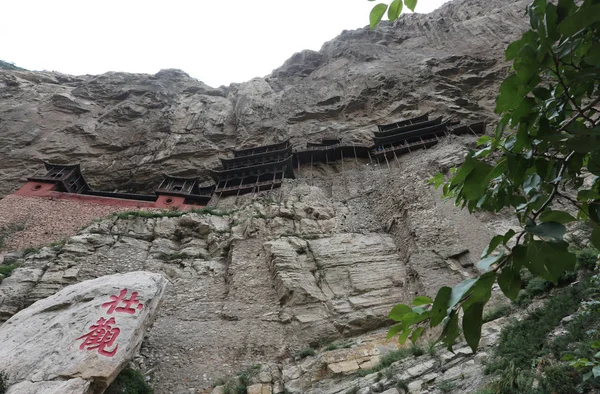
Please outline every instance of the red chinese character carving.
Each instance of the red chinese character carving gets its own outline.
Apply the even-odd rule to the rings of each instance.
[[[110,297],[112,301],[102,304],[102,308],[108,307],[107,314],[112,314],[114,311],[119,312],[124,312],[130,314],[134,314],[137,306],[138,311],[139,310],[143,309],[143,306],[137,298],[138,293],[134,291],[129,299],[124,299],[128,291],[126,288],[120,291],[119,296],[111,295]],[[126,306],[117,306],[122,303]]]
[[[87,347],[87,350],[93,350],[97,349],[99,354],[109,357],[113,357],[118,349],[118,345],[116,345],[112,351],[106,350],[112,346],[120,333],[120,329],[112,326],[112,325],[117,323],[114,318],[110,318],[108,321],[101,317],[96,323],[90,326],[90,332],[76,339],[76,340],[85,339],[83,343],[80,346],[80,351]]]

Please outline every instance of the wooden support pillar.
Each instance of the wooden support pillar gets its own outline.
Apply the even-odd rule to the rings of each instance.
[[[427,149],[425,143],[421,137],[419,137],[423,145],[423,147],[426,151]]]
[[[310,167],[311,176],[311,180],[310,185],[313,186],[314,186],[314,182],[313,165],[313,154],[311,154]]]
[[[398,168],[402,168],[401,167],[398,157],[397,157],[395,149],[393,149],[393,153],[395,158],[395,160],[398,166]]]
[[[371,155],[370,156],[370,152],[368,149],[367,151],[370,163],[372,164],[373,163]]]
[[[391,168],[388,160],[387,155],[385,151],[385,147],[383,150],[383,155],[384,157],[389,171],[391,172]]]
[[[477,133],[469,126],[466,127],[472,132],[474,136],[478,137]]]
[[[405,140],[406,146],[407,144],[407,148],[410,154],[411,152],[412,154],[409,143]]]
[[[354,142],[352,145],[353,145],[353,148],[355,159],[356,164],[358,165],[358,163],[356,149]]]
[[[283,202],[283,183],[285,176],[285,170],[283,170],[282,173],[281,183],[280,188],[279,201],[282,202]]]
[[[237,202],[237,197],[239,196],[241,189],[241,187],[243,183],[244,178],[242,178],[238,187],[238,190],[236,196],[236,200]]]
[[[272,191],[273,190],[276,179],[276,172],[274,172],[273,177],[272,183],[269,193],[270,195]]]

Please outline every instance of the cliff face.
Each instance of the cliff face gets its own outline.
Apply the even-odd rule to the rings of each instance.
[[[357,159],[300,169],[295,180],[286,180],[282,189],[267,193],[221,199],[216,216],[192,214],[179,217],[110,219],[93,224],[60,246],[46,247],[35,253],[8,256],[21,267],[0,284],[0,320],[72,283],[117,272],[156,271],[171,279],[164,302],[135,362],[150,372],[157,393],[188,393],[209,387],[216,379],[254,363],[275,363],[270,372],[274,392],[306,392],[321,370],[322,365],[288,367],[293,354],[310,343],[363,334],[385,326],[391,305],[410,300],[416,293],[431,295],[442,285],[451,285],[475,273],[472,264],[493,234],[511,225],[501,217],[470,216],[445,202],[426,183],[434,173],[460,163],[474,136],[450,137],[429,150],[409,154],[381,167]],[[525,29],[524,1],[453,1],[432,14],[403,16],[396,24],[347,32],[325,44],[320,52],[307,51],[296,54],[268,77],[214,89],[176,70],[164,70],[153,76],[117,73],[77,77],[58,74],[0,70],[0,195],[9,193],[40,166],[38,160],[82,162],[85,175],[95,188],[144,191],[154,189],[162,173],[201,175],[231,149],[289,138],[298,147],[332,133],[350,142],[368,143],[376,123],[384,123],[429,111],[466,120],[493,120],[494,95],[507,70],[502,50]],[[332,381],[326,392],[343,393],[351,386]],[[373,356],[384,349],[377,344]]]
[[[231,148],[274,141],[288,137],[298,146],[327,134],[335,134],[349,141],[368,142],[376,122],[390,122],[398,118],[427,111],[473,119],[492,119],[495,93],[508,68],[502,57],[505,46],[520,35],[525,26],[523,15],[524,1],[460,1],[452,2],[428,15],[404,15],[395,25],[385,24],[371,32],[368,28],[344,32],[317,52],[305,51],[295,55],[269,76],[226,87],[212,88],[177,70],[165,70],[153,75],[110,73],[97,76],[73,76],[54,73],[0,70],[0,196],[10,193],[28,176],[39,168],[39,160],[82,163],[86,175],[93,187],[109,190],[147,191],[155,188],[163,172],[203,176],[205,169],[216,165],[218,156],[226,154]]]

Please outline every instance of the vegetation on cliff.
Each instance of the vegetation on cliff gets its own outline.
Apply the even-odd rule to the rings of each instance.
[[[442,286],[434,299],[422,296],[416,298],[412,305],[398,305],[390,312],[390,318],[398,322],[389,332],[390,337],[399,335],[401,342],[418,339],[426,327],[443,326],[442,340],[450,350],[462,331],[469,346],[476,352],[481,336],[484,307],[491,297],[492,286],[497,283],[504,294],[512,300],[517,300],[522,287],[522,271],[556,284],[564,273],[575,270],[576,254],[564,238],[569,224],[583,222],[591,227],[591,244],[600,249],[600,61],[600,0],[587,0],[577,3],[572,0],[559,0],[557,4],[544,0],[535,0],[527,8],[531,28],[518,40],[509,45],[505,52],[507,61],[512,61],[511,73],[502,83],[496,102],[496,111],[501,117],[493,136],[482,136],[478,142],[479,150],[469,152],[463,165],[452,171],[448,180],[444,174],[438,174],[431,180],[435,187],[443,186],[443,195],[470,212],[481,211],[495,212],[512,210],[522,227],[517,231],[512,229],[492,239],[477,265],[482,273],[479,277],[465,280],[453,288]],[[397,0],[388,5],[378,4],[371,13],[371,24],[376,26],[387,9],[390,20],[397,18]],[[585,377],[600,377],[600,368],[593,358],[579,358],[571,364],[587,373]],[[588,313],[597,314],[598,304],[594,302],[589,306]],[[512,367],[518,368],[515,358],[511,356]],[[591,348],[597,348],[598,342],[586,344]]]

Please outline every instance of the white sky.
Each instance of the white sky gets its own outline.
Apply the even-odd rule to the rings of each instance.
[[[10,61],[29,70],[54,70],[69,74],[98,74],[110,71],[121,71],[153,74],[164,68],[177,68],[214,87],[265,76],[278,67],[294,53],[306,49],[319,50],[323,43],[335,37],[345,29],[355,29],[367,25],[370,9],[377,3],[364,0],[308,0],[296,1],[274,0],[162,0],[4,0],[0,6],[0,60]],[[415,11],[423,13],[432,11],[448,0],[420,0]]]

